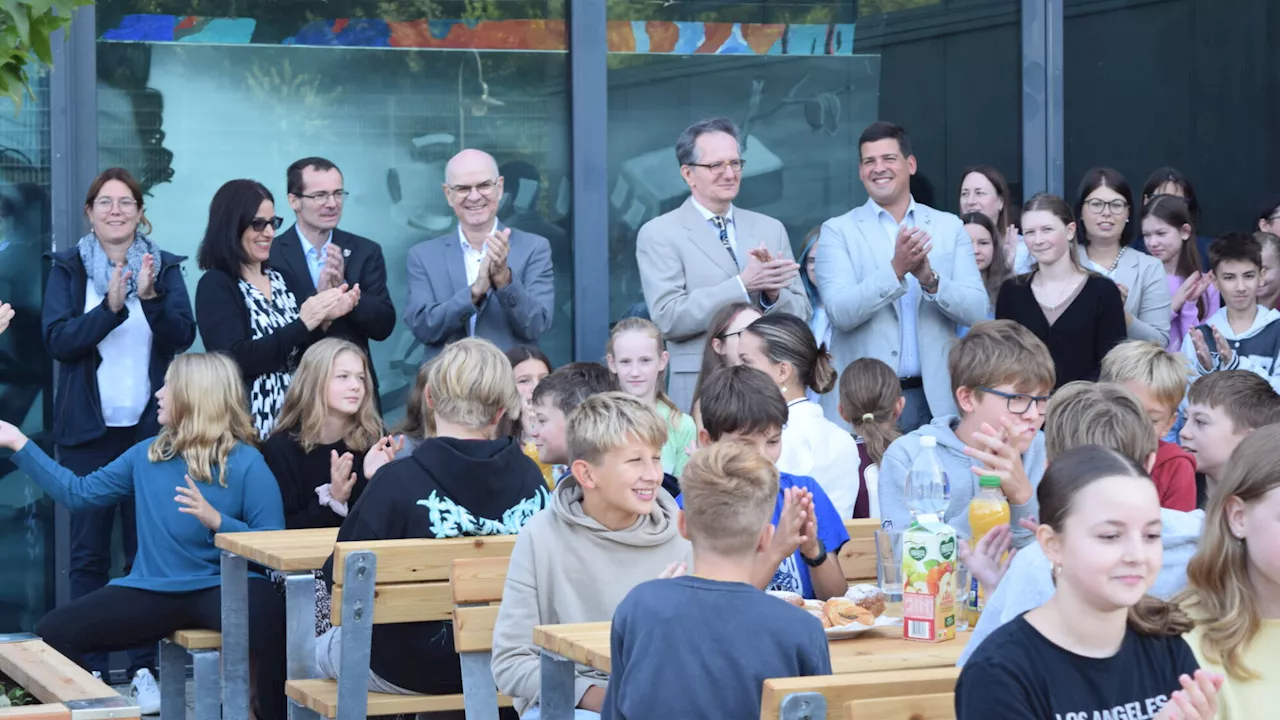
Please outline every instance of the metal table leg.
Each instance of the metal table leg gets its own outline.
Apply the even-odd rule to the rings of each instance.
[[[248,564],[245,558],[223,551],[221,561],[221,595],[223,682],[223,712],[225,720],[248,720],[250,714],[249,651]]]
[[[316,591],[314,574],[308,571],[301,573],[291,573],[286,576],[285,585],[286,607],[286,635],[287,679],[291,680],[316,678],[318,674],[315,664]],[[316,716],[290,700],[288,710],[290,720],[301,720]]]
[[[541,684],[540,703],[543,720],[573,720],[576,702],[574,695],[575,665],[573,661],[543,649],[541,653]]]

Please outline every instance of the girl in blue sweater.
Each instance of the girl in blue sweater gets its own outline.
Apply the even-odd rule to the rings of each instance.
[[[279,487],[255,445],[257,435],[249,418],[239,369],[229,357],[216,354],[188,354],[177,357],[166,372],[165,385],[156,393],[160,431],[156,437],[134,445],[111,464],[82,477],[58,465],[14,426],[0,421],[0,446],[14,450],[12,461],[54,499],[72,511],[112,505],[132,496],[136,504],[138,550],[130,574],[46,614],[35,630],[50,646],[77,662],[87,653],[116,651],[158,641],[180,629],[194,627],[220,630],[220,554],[213,541],[215,533],[283,529],[285,524]],[[250,579],[250,641],[255,653],[260,718],[285,718],[283,603],[267,579]]]

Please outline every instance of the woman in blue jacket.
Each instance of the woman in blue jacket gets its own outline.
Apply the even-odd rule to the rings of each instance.
[[[0,422],[0,446],[14,450],[12,461],[53,498],[75,511],[112,506],[128,498],[136,501],[137,556],[128,575],[50,612],[37,624],[36,631],[52,648],[81,663],[86,653],[106,653],[147,644],[152,646],[179,629],[194,627],[221,630],[220,551],[214,546],[214,533],[284,529],[283,505],[277,482],[254,444],[257,436],[248,416],[239,370],[230,358],[216,354],[187,354],[175,359],[157,396],[159,435],[135,444],[102,469],[82,476],[56,463],[11,424]],[[249,581],[250,641],[255,656],[260,718],[284,718],[284,606],[278,593],[266,578],[254,577]]]
[[[102,173],[90,186],[84,209],[92,230],[74,248],[53,255],[43,308],[43,338],[48,353],[61,364],[55,398],[53,432],[60,462],[75,474],[84,475],[105,466],[141,440],[154,436],[158,430],[153,393],[160,388],[171,360],[194,342],[196,327],[180,264],[185,258],[161,251],[147,235],[151,229],[144,216],[142,188],[124,169],[112,168]],[[70,597],[75,600],[104,586],[109,578],[111,542],[116,505],[87,508],[71,514]],[[137,548],[133,499],[123,499],[120,506],[126,570],[132,564]],[[130,653],[129,677],[154,667],[155,647],[136,649]],[[89,670],[107,671],[106,655],[87,658]]]

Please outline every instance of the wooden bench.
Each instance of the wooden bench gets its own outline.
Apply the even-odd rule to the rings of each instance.
[[[771,679],[765,681],[761,701],[761,720],[797,720],[802,717],[817,720],[835,716],[845,704],[854,701],[953,693],[960,670],[955,667],[938,667],[797,678]]]
[[[938,693],[913,697],[900,697],[858,700],[850,701],[844,705],[844,720],[956,720],[953,693]]]
[[[202,629],[186,629],[177,632],[161,641],[159,651],[159,661],[161,704],[161,718],[184,717],[186,710],[186,697],[185,684],[187,655],[191,657],[193,666],[194,694],[194,720],[218,720],[221,716],[221,679],[220,656],[222,637],[220,632]]]
[[[338,665],[340,680],[291,680],[286,683],[286,694],[291,701],[325,718],[355,720],[367,717],[465,709],[464,695],[397,695],[368,692],[369,658],[373,625],[452,620],[454,607],[449,580],[453,560],[495,557],[509,558],[516,536],[491,536],[448,539],[415,539],[338,543],[334,551],[332,608],[334,625],[343,627],[342,654]]]
[[[838,555],[839,562],[847,580],[851,583],[868,583],[873,584],[877,583],[876,554],[874,539],[874,532],[880,529],[880,520],[876,519],[845,520],[845,526],[850,539],[841,549]]]
[[[480,559],[454,561],[450,581],[454,605],[453,615],[455,646],[460,658],[467,720],[498,720],[500,705],[510,705],[510,700],[498,694],[491,667],[493,634],[498,612],[509,564],[509,558],[496,557]]]
[[[0,713],[0,718],[18,718],[46,720],[72,720],[76,718],[102,718],[135,719],[140,717],[139,707],[130,699],[122,696],[103,682],[31,633],[0,635],[0,670],[41,704],[4,708]]]

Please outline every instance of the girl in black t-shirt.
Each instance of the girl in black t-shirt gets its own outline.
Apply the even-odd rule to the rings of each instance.
[[[955,694],[957,720],[1097,720],[1101,718],[1132,720],[1208,720],[1215,717],[1222,676],[1199,669],[1192,651],[1180,636],[1193,624],[1176,606],[1146,595],[1161,567],[1161,509],[1153,482],[1133,461],[1111,450],[1092,445],[1072,449],[1052,461],[1037,490],[1042,522],[1036,537],[1052,567],[1057,590],[1051,600],[998,629],[979,647],[960,675]]]

